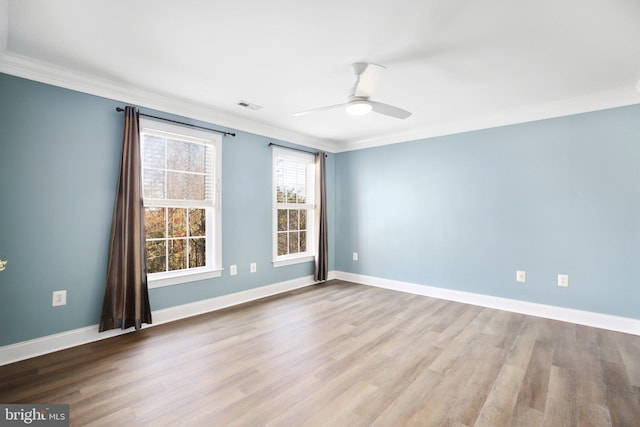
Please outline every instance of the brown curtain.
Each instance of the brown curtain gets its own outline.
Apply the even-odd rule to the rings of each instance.
[[[117,328],[126,329],[133,326],[139,330],[143,323],[151,324],[151,313],[149,301],[147,283],[141,171],[139,124],[139,112],[133,107],[126,107],[125,111],[124,132],[121,165],[118,181],[112,224],[106,286],[100,323],[100,332]]]
[[[326,200],[326,156],[324,152],[317,152],[315,161],[316,167],[316,178],[318,185],[318,193],[316,199],[318,204],[316,218],[317,216],[317,238],[316,240],[318,244],[317,253],[315,260],[315,270],[314,277],[316,281],[326,281],[328,277],[328,252],[327,229]]]

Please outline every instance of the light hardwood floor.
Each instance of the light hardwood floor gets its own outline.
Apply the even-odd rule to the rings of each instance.
[[[71,425],[146,426],[406,426],[640,426],[640,337],[561,322],[348,283],[335,281],[244,305],[156,327],[0,367],[0,403],[69,403]]]

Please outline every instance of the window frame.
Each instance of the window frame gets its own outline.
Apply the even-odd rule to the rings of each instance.
[[[274,267],[279,267],[314,261],[316,252],[315,242],[316,238],[316,223],[315,218],[317,205],[316,196],[318,190],[317,186],[315,158],[314,154],[276,146],[272,146],[272,262]],[[313,170],[312,174],[314,178],[313,188],[310,190],[313,195],[313,203],[305,204],[277,202],[277,159],[282,156],[297,159],[304,163],[313,165]],[[306,226],[306,233],[307,239],[305,252],[278,256],[278,209],[307,209]]]
[[[176,137],[180,139],[193,141],[210,145],[213,152],[212,192],[213,192],[212,204],[207,206],[207,202],[145,198],[143,193],[143,207],[186,208],[206,208],[206,223],[205,227],[206,249],[206,266],[187,269],[152,273],[147,273],[147,282],[150,289],[218,277],[222,275],[222,261],[221,192],[222,136],[217,133],[140,117],[139,122],[140,135],[141,179],[143,183],[145,170],[144,159],[144,134],[152,134]],[[145,245],[147,237],[145,233]]]

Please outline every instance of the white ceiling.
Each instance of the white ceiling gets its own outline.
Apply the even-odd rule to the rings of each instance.
[[[640,93],[635,87],[640,77],[640,0],[273,0],[269,1],[155,0],[0,0],[0,72],[21,76],[256,133],[337,152],[346,150],[623,105],[640,103]],[[349,64],[360,61],[378,63],[388,68],[372,98],[414,112],[404,121],[372,113],[362,117],[349,116],[341,109],[294,118],[293,112],[344,102],[355,80]],[[265,107],[254,112],[236,105],[241,99]]]

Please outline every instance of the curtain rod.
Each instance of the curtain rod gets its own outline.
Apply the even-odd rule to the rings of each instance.
[[[211,131],[219,133],[225,135],[229,135],[235,137],[236,135],[235,133],[223,131],[215,129],[200,126],[182,122],[178,121],[141,113],[138,114],[141,116],[151,118],[163,121],[170,122],[190,127]],[[116,110],[118,112],[123,112],[125,111],[122,107],[117,107]]]
[[[297,148],[289,147],[275,143],[272,142],[267,146],[272,147],[270,146],[275,146],[283,148],[292,150],[297,151],[303,152],[311,154],[317,154],[321,151],[315,152]],[[325,157],[327,157],[327,155],[325,152]]]

